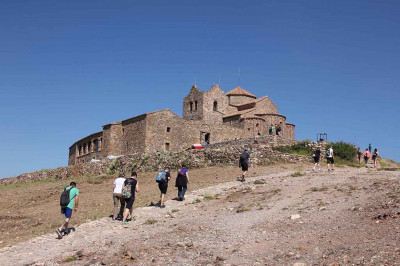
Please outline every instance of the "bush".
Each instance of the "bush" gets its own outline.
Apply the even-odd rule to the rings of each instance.
[[[312,154],[312,146],[310,141],[302,141],[302,142],[288,146],[280,146],[273,148],[278,151],[291,154],[306,155],[308,156]]]
[[[332,145],[334,152],[335,157],[338,157],[344,160],[350,161],[354,161],[356,159],[356,155],[357,151],[354,145],[340,141],[341,142],[331,143],[326,147],[329,147],[329,145]]]

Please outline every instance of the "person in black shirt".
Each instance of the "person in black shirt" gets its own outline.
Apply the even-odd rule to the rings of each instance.
[[[247,174],[248,170],[250,157],[249,153],[248,148],[245,148],[244,152],[240,155],[239,166],[240,167],[242,168],[242,175],[240,180],[241,182],[245,182],[245,175]]]
[[[312,156],[314,159],[315,164],[313,168],[313,171],[316,171],[316,167],[318,166],[318,171],[322,170],[320,168],[321,152],[321,151],[320,147],[317,147],[317,148],[312,155]]]
[[[159,189],[161,193],[160,194],[160,208],[164,208],[165,207],[164,203],[164,199],[165,195],[167,192],[168,186],[168,182],[171,178],[170,173],[170,168],[167,166],[166,165],[164,172],[166,173],[165,180],[161,181],[163,182],[158,183]]]
[[[132,171],[130,177],[126,179],[124,183],[124,187],[130,188],[131,194],[129,198],[125,198],[125,208],[123,216],[123,220],[122,222],[124,225],[129,214],[130,214],[132,220],[133,218],[133,206],[135,199],[135,194],[139,191],[139,187],[137,179],[136,180],[137,176],[136,172]]]

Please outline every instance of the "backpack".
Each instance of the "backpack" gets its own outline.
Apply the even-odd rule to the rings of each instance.
[[[331,157],[331,150],[329,149],[327,149],[326,154],[327,157]]]
[[[128,184],[124,184],[122,191],[122,197],[125,198],[130,198],[132,195],[131,191],[132,191],[131,185],[129,182]]]
[[[63,206],[64,207],[68,205],[72,199],[70,201],[70,190],[74,187],[71,187],[71,188],[67,190],[67,188],[64,189],[60,197],[60,206]]]
[[[162,171],[163,172],[159,172],[156,178],[156,182],[159,183],[163,183],[165,182],[167,178],[166,176],[166,172]]]

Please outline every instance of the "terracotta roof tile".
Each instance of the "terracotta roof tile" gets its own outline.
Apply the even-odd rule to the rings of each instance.
[[[225,94],[228,95],[241,95],[248,96],[256,98],[256,96],[245,90],[239,86],[235,88],[227,93]]]

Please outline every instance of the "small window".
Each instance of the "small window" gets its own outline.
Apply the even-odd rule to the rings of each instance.
[[[165,143],[165,150],[168,151],[170,150],[170,143]]]
[[[252,129],[248,128],[248,132],[249,131]]]
[[[97,152],[99,151],[99,143],[98,139],[96,139],[92,142],[94,142],[94,151]]]
[[[167,133],[169,133],[171,129],[170,127],[167,127],[166,130]]]
[[[122,134],[124,135],[125,130],[126,129],[122,128]]]
[[[86,143],[84,143],[83,146],[83,153],[81,154],[86,154],[87,150],[86,152]]]
[[[218,111],[218,105],[217,101],[214,101],[213,106],[213,111]]]
[[[191,101],[189,105],[190,112],[194,111],[193,110],[193,102]]]
[[[199,109],[198,108],[198,101],[196,99],[195,104],[195,110]]]
[[[259,127],[259,123],[258,124],[257,122],[256,127]]]
[[[91,143],[91,141],[89,141],[88,144],[88,153],[92,152],[91,151],[91,146],[92,148]]]

